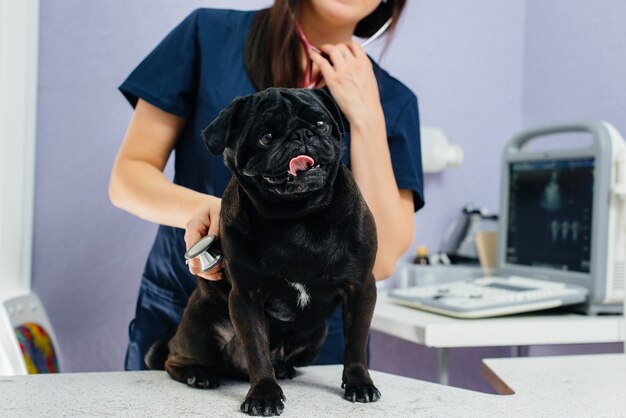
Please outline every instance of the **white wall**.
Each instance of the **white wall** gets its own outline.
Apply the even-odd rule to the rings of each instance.
[[[39,0],[0,0],[0,300],[13,295],[27,292],[30,288],[34,182],[34,169],[36,118]]]

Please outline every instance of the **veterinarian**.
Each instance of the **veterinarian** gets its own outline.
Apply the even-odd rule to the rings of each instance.
[[[252,12],[208,9],[196,10],[180,23],[140,64],[119,88],[135,109],[113,168],[109,188],[110,197],[114,205],[160,226],[145,267],[138,298],[135,317],[129,327],[129,342],[125,365],[127,370],[146,369],[143,358],[149,347],[157,340],[167,341],[173,336],[188,298],[197,284],[194,275],[210,280],[221,280],[221,266],[200,274],[198,263],[185,264],[183,253],[196,241],[207,234],[218,234],[220,198],[231,176],[220,157],[210,155],[200,138],[199,131],[236,97],[253,93],[271,86],[327,88],[344,114],[346,129],[344,162],[349,166],[375,218],[378,237],[378,251],[374,271],[377,281],[392,274],[397,259],[410,247],[413,235],[413,213],[424,205],[417,101],[415,95],[371,60],[351,36],[370,37],[392,17],[391,31],[399,19],[406,0],[276,0],[271,8]],[[343,333],[340,309],[330,321],[328,337],[317,364],[343,363]],[[173,151],[175,173],[173,182],[164,176],[163,169]]]

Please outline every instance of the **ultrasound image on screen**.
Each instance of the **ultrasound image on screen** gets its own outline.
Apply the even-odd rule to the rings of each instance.
[[[594,179],[594,159],[578,159],[531,162],[510,163],[509,203],[508,214],[506,263],[586,273],[590,272],[590,257],[592,210]]]

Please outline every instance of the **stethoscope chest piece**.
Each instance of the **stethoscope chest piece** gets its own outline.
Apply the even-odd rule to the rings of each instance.
[[[222,261],[223,255],[210,251],[216,239],[215,235],[207,235],[191,246],[185,254],[185,259],[188,261],[195,258],[199,258],[201,262],[201,271],[205,272],[211,269]]]

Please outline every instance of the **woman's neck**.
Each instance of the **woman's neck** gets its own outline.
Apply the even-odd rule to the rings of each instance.
[[[314,45],[318,47],[325,44],[333,44],[346,43],[352,40],[352,37],[356,24],[333,24],[333,22],[329,22],[315,13],[315,11],[303,1],[299,13],[299,22],[308,40]]]

